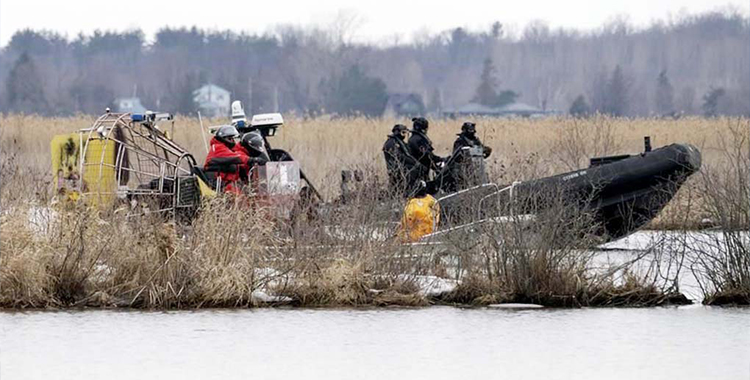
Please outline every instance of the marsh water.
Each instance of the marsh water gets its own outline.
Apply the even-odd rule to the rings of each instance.
[[[154,312],[113,310],[0,312],[0,380],[13,379],[370,379],[674,379],[750,379],[750,309],[700,306],[701,295],[694,278],[682,276],[680,289],[697,303],[682,307],[547,309],[460,308],[448,307],[348,309],[300,309],[278,308]],[[627,249],[637,249],[655,238],[645,231],[607,246],[611,250],[598,259],[621,261],[634,254]]]
[[[489,379],[493,378],[532,379],[750,379],[750,309],[694,306],[630,309],[519,310],[515,309],[434,307],[413,309],[263,309],[156,312],[130,311],[0,312],[0,379],[9,379],[314,379]]]

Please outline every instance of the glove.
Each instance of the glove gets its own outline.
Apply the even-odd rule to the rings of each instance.
[[[492,152],[492,148],[488,147],[485,146],[483,152],[484,158],[488,158],[491,154]]]

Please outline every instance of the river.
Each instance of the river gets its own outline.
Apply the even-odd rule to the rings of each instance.
[[[152,312],[107,310],[0,312],[0,379],[295,379],[496,379],[750,379],[750,309],[709,307],[693,305],[684,307],[600,309],[536,309],[530,310],[485,308],[465,309],[448,307],[360,309],[261,309]]]

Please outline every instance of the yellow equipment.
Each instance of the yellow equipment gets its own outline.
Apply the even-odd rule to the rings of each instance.
[[[197,163],[192,155],[183,148],[172,141],[169,135],[159,128],[160,123],[173,122],[172,115],[151,113],[141,114],[113,113],[107,112],[96,120],[92,126],[76,133],[55,136],[51,143],[52,170],[57,194],[64,200],[75,201],[81,198],[91,205],[104,207],[128,205],[133,213],[153,212],[170,214],[182,218],[191,218],[197,211],[202,196],[210,196],[215,193],[196,174]]]
[[[417,241],[427,234],[434,232],[439,222],[440,210],[439,205],[436,199],[430,195],[410,199],[406,204],[402,218],[399,235],[403,241],[412,242]]]

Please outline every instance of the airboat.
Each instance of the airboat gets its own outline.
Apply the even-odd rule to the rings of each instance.
[[[148,112],[141,114],[107,112],[95,120],[91,127],[82,129],[75,133],[55,136],[51,143],[53,175],[58,197],[74,201],[81,199],[92,206],[125,208],[130,215],[157,214],[189,223],[199,210],[202,199],[215,197],[223,186],[214,173],[204,171],[190,152],[172,140],[175,119],[171,114]],[[304,191],[303,181],[307,181],[306,177],[300,178],[299,164],[284,150],[271,150],[273,160],[255,172],[255,190],[259,200],[275,208],[278,214],[288,217],[294,203]],[[280,115],[256,115],[254,128],[262,131],[264,137],[272,135],[283,122]]]

